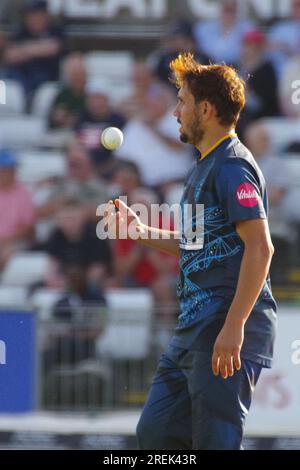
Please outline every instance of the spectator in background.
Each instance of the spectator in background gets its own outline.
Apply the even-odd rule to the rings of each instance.
[[[178,56],[178,54],[185,52],[193,52],[197,61],[203,64],[209,64],[209,57],[201,51],[200,43],[196,46],[192,25],[187,21],[179,20],[172,24],[168,35],[163,44],[163,48],[152,54],[149,59],[152,69],[157,77],[163,82],[170,85],[170,62]],[[174,90],[173,85],[171,90]]]
[[[65,321],[80,321],[87,322],[92,319],[95,314],[100,307],[105,305],[105,298],[100,285],[96,288],[87,282],[88,276],[86,266],[82,264],[70,263],[63,266],[63,273],[65,280],[65,289],[61,297],[55,305],[53,310],[53,316],[56,320]]]
[[[24,22],[18,33],[13,37],[8,45],[5,57],[10,73],[10,77],[19,80],[23,86],[27,96],[32,97],[36,89],[45,82],[58,80],[59,76],[59,65],[63,47],[62,37],[62,31],[53,25],[51,18],[47,10],[47,2],[43,0],[30,0],[25,3],[24,10]]]
[[[144,62],[136,62],[133,66],[131,77],[131,82],[133,90],[132,94],[127,98],[120,104],[119,108],[126,118],[127,119],[133,119],[142,112],[145,107],[146,100],[158,91],[162,87],[161,85],[155,76],[149,65]]]
[[[83,58],[80,54],[76,53],[70,55],[65,59],[63,73],[64,83],[54,100],[49,118],[49,127],[52,129],[73,129],[78,122],[79,116],[83,113],[85,105],[85,90],[87,78],[87,73]]]
[[[124,161],[119,161],[116,166],[113,174],[112,179],[109,190],[112,198],[114,199],[120,196],[127,196],[130,201],[131,195],[134,190],[141,186],[141,179],[139,170],[136,164],[130,161]]]
[[[113,126],[122,129],[125,123],[125,118],[119,113],[113,110],[108,97],[102,88],[95,82],[87,85],[87,95],[84,112],[80,115],[78,126],[76,127],[80,141],[87,147],[91,154],[93,161],[97,168],[98,174],[104,177],[110,176],[114,164],[113,153],[105,148],[101,145],[101,132],[107,127]]]
[[[53,184],[52,189],[48,194],[47,199],[38,207],[38,217],[42,219],[53,217],[59,209],[65,205],[65,201],[72,197],[77,197],[85,211],[88,219],[92,221],[96,221],[96,210],[98,205],[107,201],[108,194],[106,184],[99,178],[95,174],[95,168],[88,150],[83,145],[75,140],[70,146],[67,152],[67,159],[68,173],[66,179]]]
[[[2,269],[12,254],[17,251],[28,248],[33,240],[35,215],[32,199],[26,188],[22,184],[18,182],[16,174],[17,162],[13,153],[7,150],[0,150],[0,218],[1,222],[0,227],[0,270]]]
[[[280,78],[286,63],[289,58],[298,53],[300,45],[300,0],[292,0],[291,5],[291,15],[285,20],[280,20],[270,29],[269,36],[269,44],[270,56],[272,59],[279,77]]]
[[[247,90],[247,100],[246,105],[242,113],[238,128],[241,134],[246,126],[251,122],[263,117],[274,117],[279,115],[279,108],[277,82],[276,72],[271,61],[266,58],[266,39],[264,34],[258,30],[253,30],[248,32],[243,36],[242,51],[241,55],[240,72],[246,82]]]
[[[102,309],[105,305],[105,299],[100,288],[96,289],[91,287],[87,281],[86,267],[81,264],[69,264],[64,266],[63,272],[66,282],[65,288],[62,293],[61,297],[53,307],[53,319],[62,327],[57,330],[53,329],[48,333],[45,344],[42,358],[45,371],[50,372],[52,367],[64,365],[73,365],[81,361],[96,358],[95,343],[102,331],[101,323],[95,321],[100,314]],[[49,401],[53,402],[53,396],[51,396]]]
[[[116,275],[119,285],[126,287],[146,287],[152,290],[156,304],[159,309],[158,314],[158,320],[168,322],[173,321],[176,310],[176,299],[175,288],[178,272],[178,260],[174,257],[163,253],[159,253],[141,245],[134,240],[128,239],[119,239],[115,241],[116,246],[114,251],[116,256],[115,261],[115,269]],[[158,204],[158,195],[153,191],[146,188],[136,188],[130,195],[128,201],[130,205],[135,204],[143,204],[148,210],[149,215],[151,212],[151,204]],[[174,229],[173,220],[168,227],[163,226],[162,216],[159,221],[159,228]],[[141,220],[145,223],[149,223],[149,220],[143,220],[143,214],[141,214]]]
[[[254,28],[250,22],[242,20],[239,13],[239,4],[238,0],[221,0],[219,3],[219,18],[212,20],[202,20],[195,25],[194,32],[195,37],[198,48],[204,52],[213,62],[222,63],[224,62],[228,65],[238,65],[240,58],[242,38],[247,31]]]
[[[269,224],[273,242],[275,249],[275,255],[272,261],[271,270],[274,283],[282,283],[285,272],[284,267],[288,269],[291,251],[291,244],[294,240],[295,235],[285,208],[285,200],[290,188],[290,178],[284,164],[284,158],[275,157],[271,152],[270,137],[267,130],[261,122],[256,122],[249,126],[246,132],[246,144],[253,154],[258,164],[264,175],[267,185],[269,209]]]
[[[190,154],[178,138],[178,124],[170,111],[174,104],[174,100],[172,92],[167,89],[159,89],[157,93],[147,98],[144,110],[136,118],[129,121],[124,129],[124,143],[116,152],[116,156],[121,159],[132,161],[138,166],[141,176],[143,184],[161,189],[164,193],[164,186],[172,182],[184,179],[190,165]]]
[[[90,222],[86,216],[85,207],[81,205],[79,197],[67,200],[56,215],[56,223],[57,227],[51,234],[45,247],[46,251],[50,256],[52,261],[49,269],[48,284],[52,286],[63,284],[64,278],[61,277],[65,266],[71,264],[86,266],[87,282],[99,289],[103,284],[106,277],[110,274],[111,266],[111,252],[108,240],[101,240],[97,238],[95,224]]]

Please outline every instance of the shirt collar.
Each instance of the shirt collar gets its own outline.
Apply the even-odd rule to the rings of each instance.
[[[217,147],[221,145],[225,140],[235,137],[237,137],[237,134],[235,133],[231,133],[226,135],[220,139],[208,149],[205,153],[201,154],[200,155],[199,160],[201,161],[214,151]]]

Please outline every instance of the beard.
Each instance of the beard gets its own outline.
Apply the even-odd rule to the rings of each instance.
[[[187,143],[196,146],[203,140],[204,132],[200,116],[199,117],[198,113],[194,115],[194,120],[190,123],[189,130],[185,132],[181,131],[180,134],[180,139],[183,143]],[[181,124],[180,120],[177,121]]]

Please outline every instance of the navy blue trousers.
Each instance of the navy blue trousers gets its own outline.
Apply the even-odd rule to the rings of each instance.
[[[261,365],[248,360],[242,360],[242,366],[240,371],[236,371],[233,376],[225,380],[213,375],[211,365],[212,354],[191,350],[187,350],[169,345],[162,355],[143,411],[137,426],[137,437],[139,449],[160,450],[241,449],[245,419],[249,410],[253,391],[261,371]]]

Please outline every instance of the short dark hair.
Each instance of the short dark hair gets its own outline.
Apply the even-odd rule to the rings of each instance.
[[[197,104],[202,101],[208,101],[215,107],[219,120],[222,125],[236,125],[241,112],[245,105],[245,83],[239,76],[234,68],[226,65],[218,64],[203,65],[196,62],[192,53],[181,54],[169,64],[175,75],[175,84],[180,89],[186,82]]]
[[[135,174],[138,179],[140,180],[141,178],[141,176],[139,168],[133,161],[127,160],[120,160],[115,168],[114,173],[118,173],[120,171],[127,170]]]

